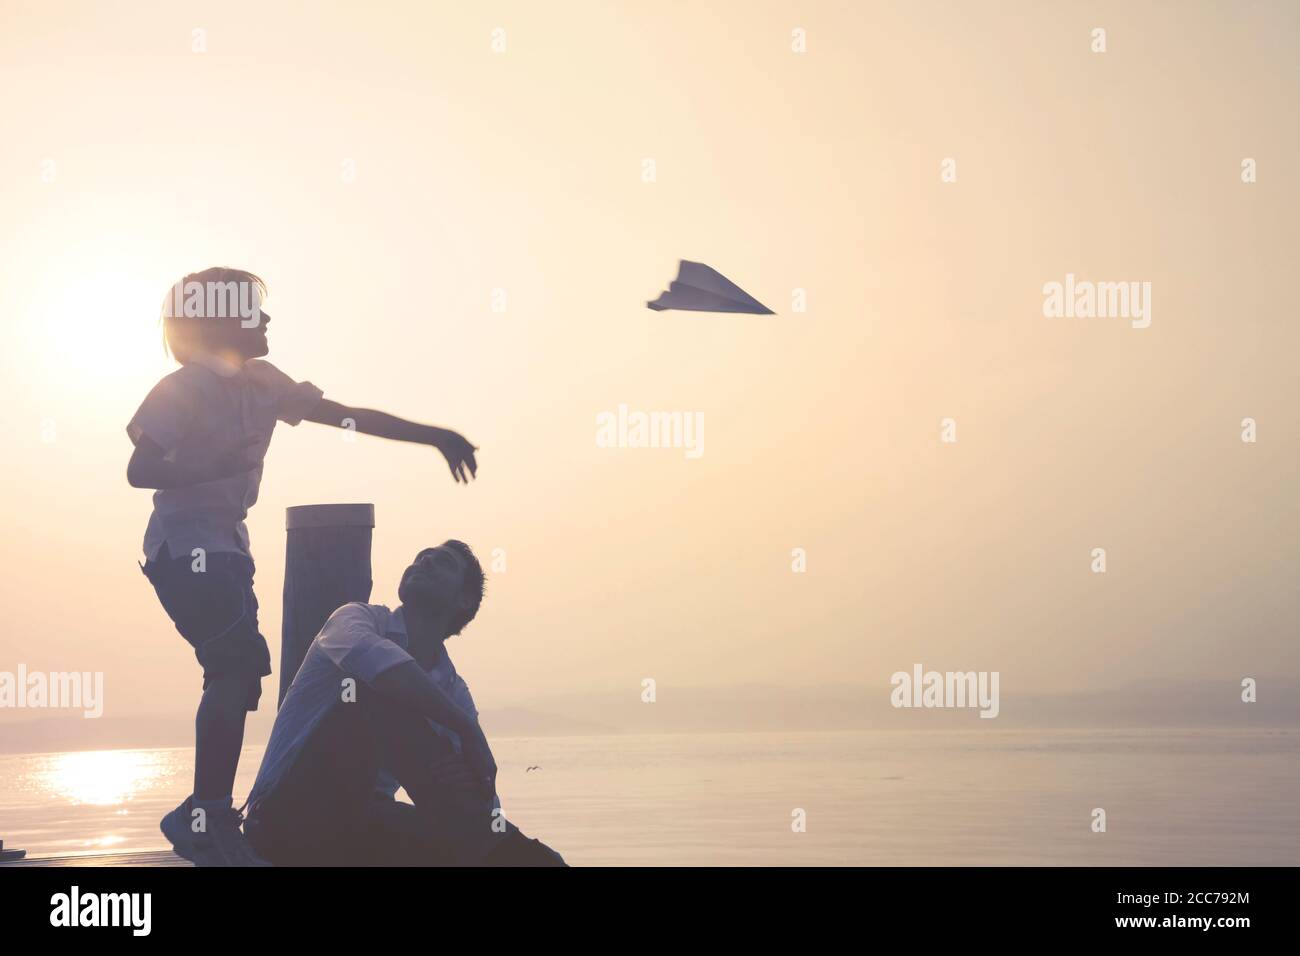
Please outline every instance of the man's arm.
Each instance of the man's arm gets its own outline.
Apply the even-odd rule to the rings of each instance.
[[[456,704],[419,666],[415,661],[411,660],[391,667],[381,672],[370,681],[370,686],[387,699],[436,722],[459,734],[466,733],[471,726],[476,726],[476,721]]]
[[[349,427],[361,433],[394,440],[427,445],[437,448],[446,458],[454,480],[467,483],[476,474],[477,466],[474,452],[478,449],[456,432],[447,429],[415,423],[383,412],[370,409],[350,407],[328,399],[321,399],[312,411],[304,416],[305,420],[340,428]]]
[[[412,660],[388,668],[377,675],[370,682],[370,686],[387,699],[416,712],[451,730],[461,738],[463,755],[470,765],[478,782],[490,799],[495,793],[495,780],[497,769],[488,744],[475,717],[460,709],[452,699]]]
[[[360,603],[351,603],[338,608],[326,621],[313,644],[345,674],[357,679],[388,700],[447,728],[460,736],[463,754],[473,771],[476,781],[489,799],[494,795],[496,768],[490,749],[473,713],[459,708],[452,698],[425,673],[403,647],[387,639],[370,608]]]

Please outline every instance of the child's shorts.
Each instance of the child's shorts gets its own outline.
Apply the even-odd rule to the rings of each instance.
[[[254,563],[248,556],[235,552],[207,553],[204,571],[193,570],[190,556],[172,557],[165,543],[158,554],[141,567],[178,632],[193,648],[204,674],[203,688],[207,688],[213,678],[230,676],[246,678],[249,688],[247,710],[256,711],[261,692],[261,679],[271,673],[269,646],[259,631],[257,617],[258,603],[253,590]]]

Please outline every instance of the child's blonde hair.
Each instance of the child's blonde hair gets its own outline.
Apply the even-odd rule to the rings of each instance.
[[[161,311],[164,352],[183,364],[191,360],[195,354],[209,350],[211,324],[204,324],[204,318],[233,318],[220,309],[209,315],[203,310],[200,315],[189,315],[177,307],[185,298],[185,291],[195,282],[206,289],[250,286],[264,302],[267,295],[266,283],[258,276],[248,271],[224,267],[213,267],[198,272],[187,274],[167,292]],[[208,294],[204,299],[205,304],[213,298]]]

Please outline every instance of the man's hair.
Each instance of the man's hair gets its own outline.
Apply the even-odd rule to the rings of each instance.
[[[265,282],[258,276],[248,271],[223,267],[214,267],[188,274],[168,290],[163,302],[161,312],[164,352],[183,364],[189,361],[198,353],[209,350],[213,325],[202,320],[210,316],[188,317],[176,309],[178,294],[181,302],[185,300],[185,291],[191,283],[199,283],[207,290],[209,282],[224,285],[231,283],[249,286],[256,290],[262,301],[266,300],[267,290]]]
[[[466,563],[465,579],[463,583],[463,595],[469,598],[469,607],[460,617],[452,619],[449,625],[451,635],[459,634],[475,617],[480,607],[485,591],[485,577],[480,563],[468,544],[455,538],[445,541],[443,546],[448,547],[459,553]]]

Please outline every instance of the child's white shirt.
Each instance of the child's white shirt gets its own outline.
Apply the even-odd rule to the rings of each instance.
[[[297,382],[267,361],[252,358],[239,367],[213,356],[201,355],[163,378],[149,393],[126,428],[133,444],[145,435],[162,448],[168,461],[199,469],[212,463],[219,454],[256,435],[261,439],[245,450],[255,467],[245,473],[189,487],[157,490],[153,497],[153,511],[143,540],[146,559],[153,559],[165,542],[173,557],[192,557],[195,549],[211,552],[239,552],[252,558],[244,518],[257,499],[262,475],[262,463],[277,421],[295,426],[318,405],[324,393],[310,382]]]

